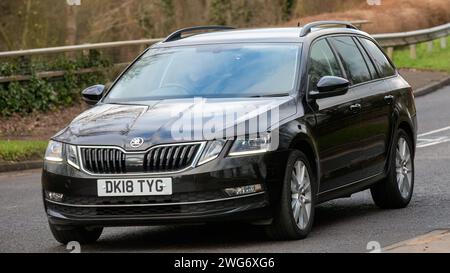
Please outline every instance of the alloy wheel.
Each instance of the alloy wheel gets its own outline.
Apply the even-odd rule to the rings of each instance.
[[[408,143],[404,137],[400,137],[398,141],[396,155],[396,178],[399,190],[403,198],[406,199],[409,197],[411,189],[412,175],[413,170],[411,152]]]
[[[299,160],[294,165],[291,181],[291,191],[292,201],[291,203],[293,216],[298,227],[303,230],[308,226],[310,219],[311,214],[312,198],[312,193],[310,176],[308,172],[308,169],[303,161]]]

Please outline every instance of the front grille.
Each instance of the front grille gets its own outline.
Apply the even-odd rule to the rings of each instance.
[[[83,166],[86,170],[92,173],[103,174],[121,174],[126,173],[125,157],[125,153],[123,151],[113,148],[81,148],[81,155]]]
[[[163,146],[152,149],[145,155],[144,162],[144,167],[145,171],[153,172],[170,171],[174,171],[178,170],[183,169],[191,165],[196,155],[199,150],[200,146],[199,144],[193,144],[189,145]]]
[[[182,170],[192,165],[196,156],[200,151],[201,143],[195,143],[191,144],[187,144],[160,146],[152,147],[148,152],[136,153],[128,153],[116,148],[110,147],[80,147],[80,154],[84,170],[94,174],[118,174],[141,173],[146,173],[173,172]]]
[[[100,205],[131,205],[154,204],[169,204],[174,203],[197,202],[220,199],[229,197],[221,190],[215,191],[187,192],[179,193],[175,193],[169,196],[139,196],[117,197],[103,197],[89,196],[91,197],[83,196],[64,196],[64,204],[73,205],[80,205],[84,206],[89,205],[95,206]]]

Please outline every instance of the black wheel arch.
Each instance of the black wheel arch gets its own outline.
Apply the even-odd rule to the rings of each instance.
[[[299,117],[279,127],[279,150],[289,151],[298,150],[304,153],[307,157],[311,166],[313,174],[314,175],[319,187],[320,185],[320,163],[318,150],[317,143],[313,140],[315,139],[313,135],[311,127],[315,121],[315,117],[306,115],[305,116]]]
[[[318,185],[320,185],[320,162],[319,157],[318,148],[311,131],[307,123],[298,120],[294,120],[285,126],[283,131],[281,129],[280,136],[280,143],[282,143],[284,149],[293,150],[298,150],[304,153],[307,157],[311,166],[313,173],[317,180]]]
[[[412,142],[413,149],[412,152],[414,158],[416,152],[417,134],[416,126],[415,117],[405,116],[397,116],[399,117],[395,119],[395,126],[393,126],[393,131],[390,137],[390,142],[386,163],[386,172],[387,174],[390,170],[390,165],[389,163],[391,159],[392,154],[392,150],[395,149],[395,138],[399,129],[401,129],[407,133],[407,134],[410,138]]]

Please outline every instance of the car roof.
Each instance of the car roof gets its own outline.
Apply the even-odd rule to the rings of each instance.
[[[357,30],[345,28],[315,28],[307,35],[303,37],[300,37],[302,27],[289,27],[287,28],[266,28],[244,29],[238,29],[212,32],[190,35],[178,40],[163,42],[156,44],[155,47],[167,47],[187,45],[213,44],[222,43],[256,42],[263,42],[268,43],[273,42],[300,43],[306,40],[312,40],[319,36],[325,35],[342,33],[349,34],[358,34],[370,37],[367,33]]]

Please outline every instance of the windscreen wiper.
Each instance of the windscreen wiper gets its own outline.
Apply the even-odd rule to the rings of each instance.
[[[289,96],[291,94],[287,93],[278,93],[280,94],[275,94],[259,95],[255,95],[249,96],[252,98],[258,98],[279,97]]]

